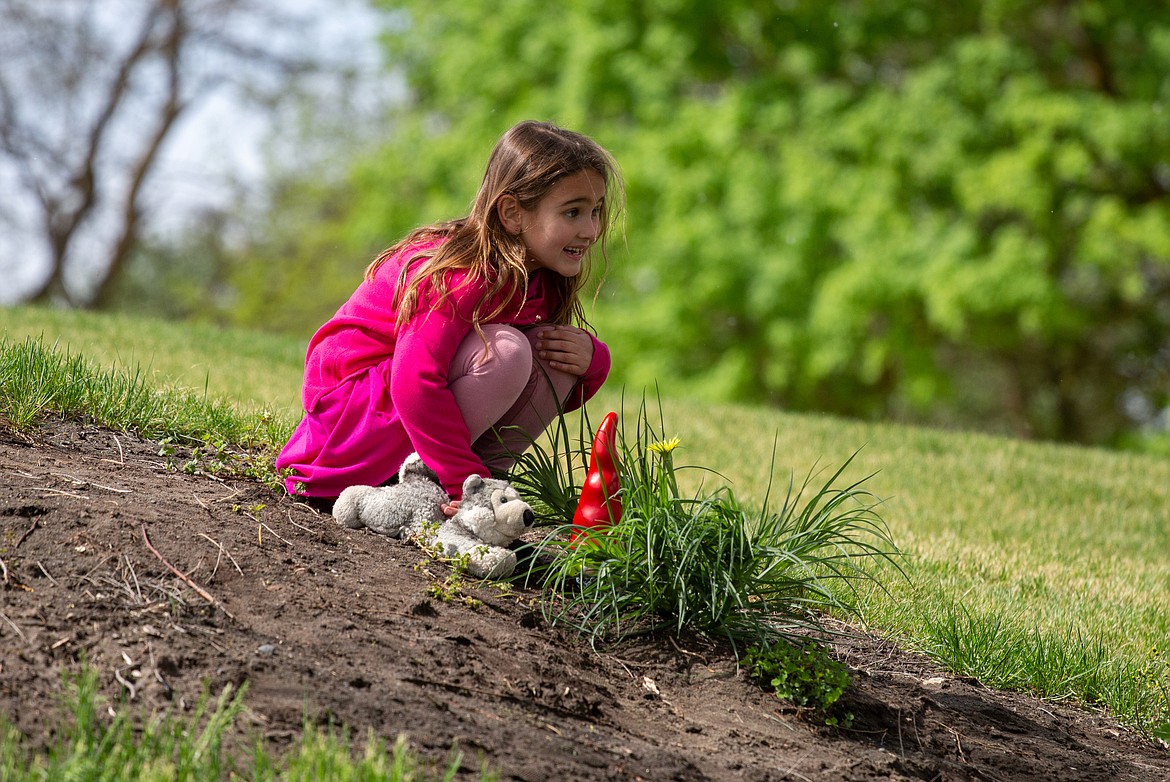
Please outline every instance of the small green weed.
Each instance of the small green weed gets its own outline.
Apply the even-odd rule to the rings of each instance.
[[[821,645],[809,639],[780,639],[770,644],[751,646],[742,660],[750,676],[759,682],[763,688],[798,707],[811,709],[829,726],[849,727],[852,722],[852,714],[835,715],[830,712],[851,683],[851,678],[845,665],[831,658]]]
[[[443,603],[459,602],[473,609],[478,609],[483,605],[482,601],[465,592],[466,582],[464,576],[468,555],[464,554],[460,558],[448,559],[440,556],[434,552],[429,552],[436,561],[447,563],[450,566],[445,575],[439,576],[429,568],[429,560],[419,560],[414,569],[430,578],[431,582],[426,591],[427,595]]]

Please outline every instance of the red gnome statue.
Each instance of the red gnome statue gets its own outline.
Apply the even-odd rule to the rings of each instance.
[[[574,542],[591,528],[603,528],[619,522],[623,511],[619,496],[620,485],[616,455],[616,435],[617,413],[611,412],[606,415],[598,429],[594,439],[587,474],[583,484],[579,501],[573,520],[574,530],[571,537]]]

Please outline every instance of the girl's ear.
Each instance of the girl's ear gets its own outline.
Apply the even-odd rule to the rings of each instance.
[[[523,233],[523,209],[516,198],[509,194],[504,194],[498,199],[496,207],[500,221],[506,231],[513,236],[517,236]]]

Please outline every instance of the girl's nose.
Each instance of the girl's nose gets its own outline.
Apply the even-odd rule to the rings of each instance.
[[[594,241],[599,235],[600,231],[600,217],[591,217],[586,226],[581,233],[583,237]]]

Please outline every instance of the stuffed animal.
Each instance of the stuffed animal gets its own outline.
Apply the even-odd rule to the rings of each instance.
[[[384,487],[356,486],[345,489],[334,505],[333,515],[338,522],[352,529],[367,527],[377,533],[398,538],[411,538],[420,545],[465,566],[474,577],[498,579],[510,576],[516,565],[516,554],[507,547],[532,526],[535,518],[531,508],[507,481],[471,475],[464,482],[462,499],[455,515],[448,519],[440,507],[449,500],[434,472],[414,453],[401,465],[398,484]]]
[[[411,454],[400,467],[397,484],[386,486],[352,486],[345,489],[334,503],[333,516],[341,524],[352,529],[368,528],[379,534],[400,539],[408,531],[422,528],[428,525],[438,526],[445,518],[440,506],[450,501],[437,476],[417,454]]]

